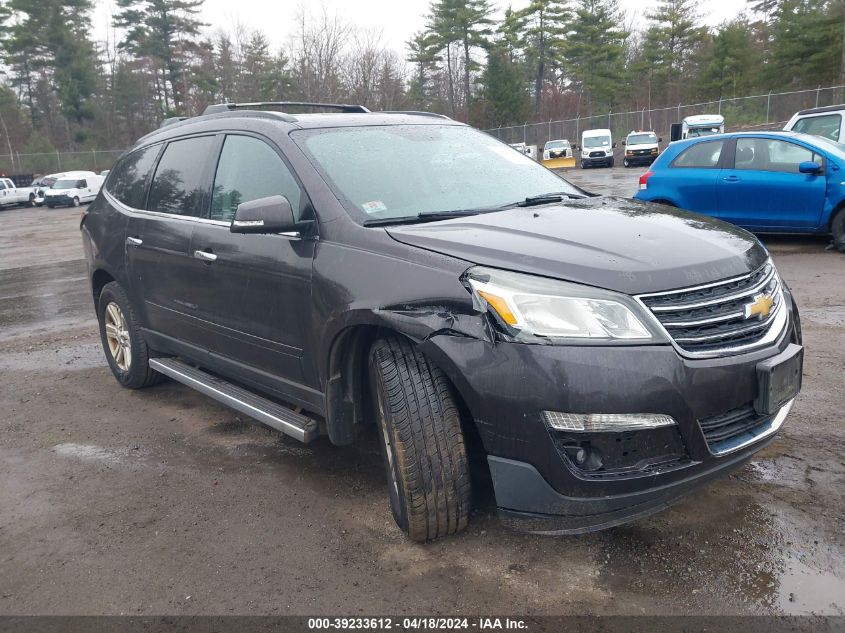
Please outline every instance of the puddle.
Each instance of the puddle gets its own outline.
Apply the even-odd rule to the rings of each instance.
[[[814,568],[795,559],[789,559],[778,581],[777,607],[786,613],[845,615],[845,581],[832,573]]]

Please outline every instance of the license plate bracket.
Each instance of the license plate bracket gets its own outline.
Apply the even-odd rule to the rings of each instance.
[[[758,395],[754,402],[754,409],[759,413],[767,415],[775,413],[787,402],[797,396],[801,388],[803,369],[803,347],[796,344],[790,344],[783,352],[757,364]]]

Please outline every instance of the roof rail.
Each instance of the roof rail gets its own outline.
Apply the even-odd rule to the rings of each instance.
[[[367,108],[361,105],[305,102],[255,102],[251,103],[234,103],[214,104],[207,106],[203,114],[206,115],[245,109],[259,109],[275,107],[279,108],[290,107],[304,107],[319,108],[337,110],[347,113],[366,113],[370,112]]]
[[[162,128],[169,125],[183,121],[189,118],[184,116],[173,117],[165,118],[161,123],[159,127]]]
[[[397,111],[380,111],[380,113],[395,114],[403,114],[425,116],[440,118],[451,120],[448,116],[443,114],[425,111],[405,110],[401,110]]]

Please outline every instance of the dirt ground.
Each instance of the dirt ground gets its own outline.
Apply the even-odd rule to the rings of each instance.
[[[488,489],[476,490],[480,502],[465,533],[424,546],[406,541],[390,519],[380,457],[374,439],[351,448],[335,448],[324,439],[305,446],[256,424],[173,381],[144,391],[122,390],[110,375],[101,350],[83,265],[77,210],[16,209],[0,214],[0,614],[347,614],[697,614],[738,613],[845,614],[845,430],[841,414],[845,360],[845,255],[825,251],[826,239],[776,238],[765,240],[782,275],[792,287],[802,311],[806,350],[804,389],[778,440],[741,470],[649,519],[595,534],[561,538],[530,536],[504,530],[498,523]],[[573,170],[571,179],[592,190],[632,195],[639,170]]]

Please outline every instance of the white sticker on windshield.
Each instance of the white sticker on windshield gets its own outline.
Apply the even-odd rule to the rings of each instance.
[[[375,200],[361,204],[362,209],[367,213],[371,214],[374,213],[387,210],[387,206],[383,202],[379,200]]]

